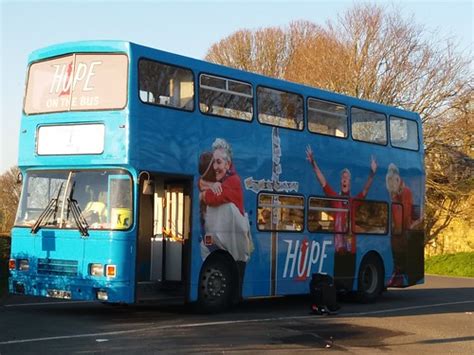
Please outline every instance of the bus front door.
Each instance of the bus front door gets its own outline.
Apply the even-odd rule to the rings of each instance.
[[[162,267],[161,274],[162,280],[169,281],[183,281],[183,256],[185,252],[183,248],[189,236],[189,223],[185,223],[190,220],[190,196],[185,194],[185,187],[180,185],[167,185],[164,191],[164,199],[158,196],[155,224],[155,235],[158,235],[158,239],[162,239]],[[159,276],[160,272],[156,274]]]
[[[188,254],[190,232],[191,208],[190,187],[193,183],[186,181],[167,181],[158,176],[154,176],[154,195],[141,195],[140,212],[140,226],[137,259],[137,277],[138,285],[137,300],[162,298],[164,293],[168,294],[171,289],[175,294],[178,290],[184,294],[187,277]]]

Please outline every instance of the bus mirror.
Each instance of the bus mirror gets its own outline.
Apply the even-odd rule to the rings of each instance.
[[[143,185],[143,189],[142,193],[145,195],[153,195],[154,191],[154,184],[153,180],[147,179],[148,180],[144,180]]]
[[[23,176],[22,172],[19,172],[17,176],[17,184],[22,184],[23,180]]]
[[[145,171],[143,171],[139,174],[138,178],[139,182],[143,175],[147,175],[147,176],[143,181],[143,185],[142,194],[145,195],[153,195],[154,193],[154,183],[150,176],[149,172]]]

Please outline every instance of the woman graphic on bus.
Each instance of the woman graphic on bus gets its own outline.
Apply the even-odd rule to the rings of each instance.
[[[392,230],[391,243],[394,266],[394,270],[391,278],[387,286],[397,287],[398,286],[405,286],[408,284],[407,259],[407,251],[409,247],[408,242],[408,233],[419,226],[422,222],[422,217],[414,220],[413,215],[413,197],[412,192],[400,176],[399,169],[395,164],[391,163],[388,167],[386,178],[386,186],[391,198],[392,203],[399,204],[402,208],[396,208],[392,204]]]
[[[201,207],[206,210],[202,212],[204,225],[204,237],[201,244],[201,253],[203,260],[214,250],[221,249],[228,251],[236,261],[242,283],[246,265],[253,249],[248,218],[244,210],[242,183],[232,162],[232,151],[230,145],[223,139],[217,137],[212,146],[212,159],[209,159],[209,153],[203,153],[200,158],[202,164],[199,169],[204,171],[199,182]],[[210,160],[205,170],[204,167],[207,160]],[[212,168],[213,173],[209,172]]]
[[[357,201],[352,201],[355,199],[365,199],[372,184],[377,168],[377,164],[375,159],[372,155],[370,166],[370,173],[366,182],[361,192],[354,196],[351,196],[351,172],[346,168],[341,171],[341,178],[340,182],[341,190],[339,194],[328,184],[326,179],[315,160],[311,146],[308,145],[306,151],[306,158],[310,163],[323,190],[326,196],[335,197],[347,197],[347,201],[337,200],[333,202],[333,207],[340,209],[348,207],[351,215],[352,227],[348,229],[348,214],[345,212],[334,212],[334,233],[335,247],[334,276],[337,282],[346,289],[351,290],[356,267],[355,261],[356,247],[356,227],[354,223],[354,212],[357,206]]]

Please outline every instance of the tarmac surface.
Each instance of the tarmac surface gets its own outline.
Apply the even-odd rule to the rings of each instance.
[[[89,302],[67,302],[16,296],[9,296],[0,303],[0,354],[112,353],[116,354],[155,353],[175,354],[186,353],[212,354],[233,353],[270,353],[275,354],[302,353],[315,353],[324,351],[369,354],[386,352],[399,353],[437,354],[456,353],[474,354],[474,278],[461,278],[426,276],[425,284],[405,289],[390,289],[375,304],[360,304],[346,300],[340,303],[342,307],[336,316],[316,316],[309,313],[310,301],[308,297],[294,297],[248,300],[226,313],[211,315],[196,314],[183,305],[160,306],[156,305],[111,306]]]

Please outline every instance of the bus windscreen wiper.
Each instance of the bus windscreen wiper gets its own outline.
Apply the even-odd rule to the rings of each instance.
[[[41,227],[44,221],[47,221],[53,216],[54,223],[56,223],[56,220],[58,208],[58,204],[59,198],[63,185],[63,183],[61,183],[59,190],[56,197],[53,197],[43,211],[36,221],[31,230],[32,235],[37,233],[37,232]]]
[[[88,230],[89,226],[86,220],[83,215],[78,203],[77,200],[73,199],[74,187],[75,187],[75,183],[74,181],[68,200],[67,198],[68,206],[68,214],[67,218],[69,218],[69,212],[70,212],[77,226],[79,231],[82,236],[89,236]]]

